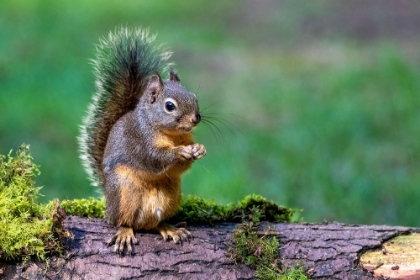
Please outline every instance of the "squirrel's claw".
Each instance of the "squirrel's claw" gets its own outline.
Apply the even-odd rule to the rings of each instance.
[[[159,225],[157,229],[162,236],[165,241],[168,241],[170,236],[172,238],[175,244],[179,243],[180,241],[181,245],[183,241],[188,241],[191,237],[191,233],[187,230],[184,228],[178,228],[174,226],[164,223],[160,225]]]
[[[131,243],[136,244],[138,244],[138,240],[135,238],[133,229],[131,228],[124,227],[120,227],[116,234],[107,242],[108,246],[114,245],[114,250],[118,255],[122,255],[124,250],[124,247],[127,246],[127,252],[130,256],[132,253],[132,247]]]

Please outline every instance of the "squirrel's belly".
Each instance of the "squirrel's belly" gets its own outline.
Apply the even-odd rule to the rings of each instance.
[[[181,195],[180,194],[180,182],[171,181],[169,186],[167,181],[163,184],[159,184],[159,187],[156,187],[156,182],[153,183],[153,187],[147,188],[149,192],[144,193],[137,211],[135,211],[136,215],[134,218],[134,228],[137,229],[149,230],[155,228],[163,221],[173,216],[177,211],[179,207]]]
[[[181,180],[180,176],[172,176],[164,175],[160,176],[124,165],[118,165],[115,169],[115,174],[118,179],[119,201],[119,210],[116,219],[116,224],[120,226],[123,225],[131,227],[138,230],[148,230],[157,227],[159,223],[171,217],[175,214],[179,207],[181,195]],[[107,212],[112,213],[114,204],[107,202]],[[106,198],[109,199],[110,195],[109,193]]]

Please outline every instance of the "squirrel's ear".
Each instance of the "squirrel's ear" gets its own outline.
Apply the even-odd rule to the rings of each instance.
[[[156,73],[149,78],[148,84],[145,92],[148,96],[151,103],[153,103],[155,102],[160,91],[163,87],[163,83],[161,78],[158,73]]]
[[[170,81],[171,81],[175,82],[180,83],[180,79],[179,77],[171,67],[170,74]]]

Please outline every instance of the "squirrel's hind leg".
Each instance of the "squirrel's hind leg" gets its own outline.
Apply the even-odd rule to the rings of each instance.
[[[125,246],[127,246],[127,250],[128,254],[132,255],[132,248],[131,243],[136,244],[138,244],[138,240],[135,238],[133,229],[129,227],[120,227],[115,235],[107,242],[108,246],[115,244],[114,246],[114,250],[117,254],[122,255]]]
[[[175,226],[166,223],[162,223],[157,226],[155,230],[159,232],[162,236],[165,241],[168,241],[170,236],[173,239],[174,243],[182,242],[183,241],[188,241],[191,237],[191,233],[187,230],[184,228],[178,228]]]

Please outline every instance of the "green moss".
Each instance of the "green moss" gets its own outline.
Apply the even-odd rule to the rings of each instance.
[[[278,241],[275,237],[266,236],[260,237],[257,234],[257,226],[252,222],[244,222],[233,231],[233,240],[234,246],[229,251],[232,258],[236,261],[255,268],[258,264],[269,266],[271,266],[273,261],[277,259]]]
[[[242,200],[238,204],[235,209],[236,213],[240,212],[243,214],[242,218],[247,215],[252,220],[255,222],[261,221],[278,222],[291,222],[293,215],[298,211],[293,209],[277,205],[275,202],[268,200],[260,195],[252,194],[247,196]]]
[[[275,277],[270,278],[272,279],[285,280],[308,280],[309,278],[304,272],[304,270],[302,266],[298,266],[300,267],[288,268],[284,268],[280,274],[281,275],[275,275]],[[271,279],[269,278],[265,278],[265,275],[258,276],[258,270],[257,272],[257,277],[259,277],[261,279]]]
[[[91,218],[105,218],[105,198],[103,197],[99,199],[93,198],[92,197],[87,199],[83,199],[63,200],[60,205],[65,209],[67,214],[72,215]]]
[[[273,222],[290,222],[296,211],[292,209],[281,206],[258,195],[253,194],[247,196],[236,204],[220,205],[211,200],[207,200],[196,196],[190,195],[184,198],[183,198],[179,212],[169,221],[176,222],[184,221],[191,224],[198,223],[236,222],[240,222],[244,220],[250,220],[255,219]]]
[[[53,215],[55,215],[55,206],[53,201],[45,205],[37,203],[40,188],[35,187],[35,178],[40,172],[38,166],[32,162],[32,158],[29,153],[29,146],[22,145],[13,158],[11,151],[7,156],[0,155],[0,227],[3,231],[0,235],[0,258],[8,260],[15,259],[24,259],[30,256],[36,256],[41,259],[45,259],[46,253],[54,251],[60,251],[61,247],[60,242],[56,236],[53,221]]]
[[[228,254],[235,262],[245,264],[255,269],[256,269],[256,275],[258,279],[279,279],[283,280],[290,279],[296,279],[303,280],[310,279],[305,275],[302,267],[292,268],[282,268],[279,260],[279,256],[278,252],[279,248],[279,242],[276,236],[261,233],[261,237],[257,232],[258,228],[258,223],[245,221],[233,231],[232,245],[228,250]],[[255,217],[253,220],[257,220]]]
[[[245,197],[244,199],[235,204],[221,205],[216,203],[212,200],[207,200],[197,196],[189,195],[182,199],[180,209],[176,215],[168,221],[173,223],[182,222],[186,222],[190,224],[201,223],[236,222],[255,219],[273,222],[290,222],[296,210],[280,206],[271,201],[269,201],[261,196],[253,194]],[[90,198],[88,199],[83,199],[65,200],[61,202],[61,206],[65,209],[67,214],[93,218],[105,218],[105,198]]]

